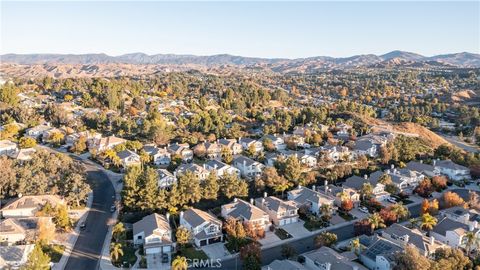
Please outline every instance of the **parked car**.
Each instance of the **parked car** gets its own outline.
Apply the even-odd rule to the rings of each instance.
[[[388,197],[387,200],[388,202],[393,203],[397,203],[397,200],[396,199],[392,197]]]
[[[364,213],[369,213],[368,209],[365,207],[363,206],[359,208],[359,212],[360,211]]]

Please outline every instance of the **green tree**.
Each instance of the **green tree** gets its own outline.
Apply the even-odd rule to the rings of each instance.
[[[87,138],[84,136],[80,136],[73,144],[70,150],[75,153],[83,153],[87,148]]]
[[[49,256],[43,252],[41,245],[42,244],[36,243],[34,248],[32,252],[29,254],[28,259],[26,263],[21,269],[26,270],[49,270],[50,268],[50,262],[51,260]]]
[[[358,237],[350,241],[350,251],[352,251],[358,256],[361,251],[361,244],[359,239]]]
[[[219,186],[216,172],[215,171],[211,171],[208,177],[203,183],[202,188],[203,198],[206,199],[216,200],[218,196]]]
[[[294,183],[298,183],[300,176],[302,172],[302,166],[300,162],[296,156],[295,155],[291,155],[286,159],[285,164],[285,176],[289,181]]]
[[[126,230],[123,223],[121,222],[119,222],[113,227],[112,232],[113,237],[117,242],[125,240],[126,236]]]
[[[141,186],[139,194],[141,199],[140,204],[140,209],[151,212],[155,209],[157,204],[158,190],[158,173],[154,168],[150,167],[146,167],[142,175],[141,180]]]
[[[65,205],[59,204],[56,208],[56,212],[55,214],[54,221],[57,227],[62,229],[65,230],[69,230],[71,227],[71,223],[70,219],[68,215],[67,207]]]
[[[172,270],[187,270],[188,266],[188,263],[186,258],[185,257],[177,256],[172,262]]]
[[[318,248],[324,246],[330,247],[336,243],[337,241],[337,235],[333,233],[329,232],[322,232],[314,238],[314,245]]]
[[[138,166],[131,166],[127,168],[126,173],[124,177],[124,186],[122,191],[122,195],[123,205],[129,210],[134,210],[138,207],[140,187],[138,183],[140,178],[142,174],[142,169]]]
[[[231,149],[227,147],[223,146],[221,151],[221,155],[224,162],[230,165],[233,160],[233,154]]]
[[[401,203],[397,203],[390,206],[390,210],[396,215],[399,220],[403,220],[407,219],[410,215],[408,208]]]
[[[19,99],[18,95],[20,92],[17,86],[16,86],[12,83],[8,82],[0,86],[0,102],[6,103],[7,104],[11,106],[15,106],[19,103]]]
[[[374,213],[368,217],[368,220],[371,226],[372,231],[379,228],[384,228],[385,226],[384,221],[380,215],[379,213]]]
[[[177,230],[175,236],[176,234],[176,239],[178,244],[182,247],[187,244],[191,241],[191,233],[186,227],[180,226]]]
[[[221,178],[220,183],[220,192],[229,199],[233,197],[244,197],[248,196],[248,184],[237,176],[236,174],[226,174]]]
[[[393,270],[429,270],[431,266],[432,261],[431,261],[420,253],[416,247],[410,244],[405,247],[404,251],[397,254],[394,259],[396,264]]]
[[[426,213],[422,215],[421,220],[421,227],[426,230],[429,231],[433,229],[433,228],[437,223],[437,219],[433,216],[432,216],[428,213]]]
[[[121,258],[120,257],[124,255],[124,250],[123,252],[122,244],[120,243],[111,243],[110,252],[111,258],[114,260],[112,261],[117,261]]]
[[[33,138],[29,137],[21,137],[19,141],[19,146],[21,149],[32,148],[36,146],[37,145],[37,141]]]

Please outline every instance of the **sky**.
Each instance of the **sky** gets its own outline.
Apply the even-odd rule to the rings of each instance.
[[[225,53],[244,56],[276,58],[295,58],[326,55],[337,57],[344,57],[360,54],[383,54],[393,50],[401,50],[414,52],[429,56],[438,54],[464,52],[480,53],[480,1],[462,2],[455,1],[447,2],[422,2],[414,1],[402,2],[384,1],[362,2],[187,2],[81,2],[67,1],[45,2],[20,2],[0,1],[1,14],[0,53],[70,53],[74,54],[91,53],[104,53],[115,56],[127,53],[141,52],[149,54],[183,54],[208,55]]]

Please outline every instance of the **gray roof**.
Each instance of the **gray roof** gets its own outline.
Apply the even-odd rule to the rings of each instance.
[[[238,219],[239,218],[243,218],[246,220],[254,220],[259,219],[265,217],[269,217],[267,216],[269,215],[259,208],[255,206],[240,199],[237,199],[237,201],[229,204],[223,205],[222,208],[226,209],[230,209],[230,211],[227,215],[234,218]]]
[[[165,169],[159,169],[158,168],[157,173],[159,177],[159,178],[170,177],[174,177],[174,175],[172,173]]]
[[[13,262],[17,262],[22,261],[25,251],[29,251],[33,250],[33,245],[17,245],[13,246],[0,246],[0,260]]]
[[[298,262],[286,259],[284,260],[274,260],[273,262],[266,266],[262,267],[262,270],[309,270],[306,267]]]
[[[436,161],[435,166],[437,167],[441,167],[450,169],[455,170],[468,170],[466,171],[470,170],[466,167],[455,163],[450,160],[442,160],[440,161]]]
[[[269,197],[264,197],[258,198],[255,200],[255,204],[259,206],[262,205],[266,208],[271,210],[277,212],[281,210],[286,210],[286,211],[290,210],[294,210],[298,209],[294,204],[293,202],[288,201],[284,201],[276,197],[272,196],[267,196]]]
[[[146,237],[152,234],[153,234],[154,230],[159,229],[169,231],[171,230],[169,222],[164,216],[155,213],[144,217],[139,221],[133,224],[133,235],[135,235],[139,233],[144,232],[145,236]]]
[[[380,179],[385,173],[381,171],[376,171],[371,174],[370,175],[368,179],[369,181],[372,185],[376,185]]]
[[[138,157],[138,153],[137,155],[136,153],[132,151],[127,149],[128,150],[121,151],[117,153],[117,155],[120,159],[124,159],[130,157],[130,156],[134,156]]]
[[[190,208],[183,213],[183,219],[187,222],[193,227],[196,227],[206,222],[214,223],[215,224],[219,226],[221,226],[222,222],[214,216],[211,214],[201,210],[193,208]]]
[[[430,246],[429,239],[422,234],[417,230],[412,230],[403,226],[399,224],[396,223],[391,226],[385,229],[383,232],[389,235],[394,239],[407,235],[408,235],[408,242],[409,244],[413,244],[416,248],[423,252],[427,251],[428,252],[433,251],[431,247]]]
[[[324,246],[316,250],[308,252],[303,254],[304,257],[321,264],[330,263],[331,267],[330,270],[362,270],[366,268],[356,263],[352,262],[347,258],[328,247]]]
[[[242,155],[239,156],[233,160],[233,164],[243,164],[245,161],[246,165],[247,166],[248,166],[252,165],[256,163],[256,161],[250,158],[246,157]]]
[[[377,256],[379,256],[379,255],[384,257],[391,262],[393,261],[396,254],[403,251],[403,248],[396,244],[386,239],[382,238],[376,238],[368,248],[362,252],[362,255],[374,261],[375,261]]]
[[[352,188],[353,189],[360,190],[363,186],[363,184],[368,183],[370,183],[367,179],[354,175],[346,179],[345,183],[343,183],[343,186]]]
[[[335,197],[315,191],[311,189],[305,187],[301,187],[296,189],[289,191],[289,194],[293,195],[294,199],[292,200],[301,205],[311,202],[317,203],[319,205],[335,201]]]
[[[425,172],[433,172],[434,170],[434,166],[427,164],[415,161],[411,161],[406,164],[406,168],[410,170],[420,172],[420,173]]]
[[[361,141],[356,141],[354,148],[355,150],[366,151],[374,147],[374,144],[369,140],[359,140]]]
[[[469,226],[465,224],[451,219],[446,217],[447,218],[444,218],[440,221],[437,224],[432,230],[432,231],[444,236],[446,236],[446,232],[449,231],[456,231],[458,235],[462,235],[469,231]]]
[[[212,168],[216,168],[218,170],[222,169],[224,167],[230,166],[229,165],[220,161],[216,160],[209,160],[209,161],[205,163],[208,166]]]

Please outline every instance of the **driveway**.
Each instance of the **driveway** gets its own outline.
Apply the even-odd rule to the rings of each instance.
[[[304,227],[304,223],[306,223],[302,220],[299,220],[298,222],[285,225],[280,228],[284,229],[286,231],[295,238],[299,238],[304,237],[310,235],[310,232]]]
[[[355,217],[359,219],[363,219],[369,216],[369,215],[370,214],[366,213],[360,211],[356,208],[355,208],[351,210],[350,213],[351,214]]]
[[[204,246],[201,248],[210,259],[213,259],[222,258],[228,255],[230,255],[229,251],[225,248],[224,243],[220,242],[221,243],[217,243]]]
[[[280,242],[281,240],[274,232],[266,231],[265,236],[266,237],[257,241],[261,243],[261,245],[272,245],[272,244]]]
[[[169,267],[171,267],[169,263],[162,263],[161,260],[161,254],[159,253],[157,254],[150,254],[146,255],[147,265],[147,269],[166,270],[171,268]]]

